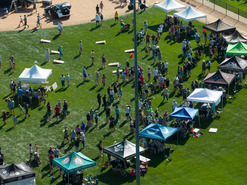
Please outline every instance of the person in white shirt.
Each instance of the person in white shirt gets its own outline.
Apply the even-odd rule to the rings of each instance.
[[[68,72],[66,78],[68,86],[70,85],[70,81],[71,77],[70,76]]]
[[[59,35],[63,34],[62,33],[63,28],[61,20],[60,22],[59,20],[58,25]]]
[[[174,111],[177,106],[177,103],[175,99],[174,98],[172,105],[172,110]]]
[[[81,40],[79,43],[79,52],[81,55],[83,47],[82,42]]]
[[[97,14],[96,14],[95,18],[96,24],[96,26],[99,26],[100,16]]]
[[[165,71],[165,74],[169,73],[168,72],[168,63],[165,59],[164,67]]]
[[[62,86],[63,87],[65,87],[65,76],[62,74],[60,78]]]
[[[157,76],[158,72],[156,68],[154,68],[153,73],[154,78],[157,79]]]

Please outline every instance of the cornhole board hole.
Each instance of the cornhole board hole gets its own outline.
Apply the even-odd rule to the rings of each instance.
[[[119,66],[119,63],[109,63],[108,66]]]
[[[106,44],[106,41],[104,40],[102,41],[96,41],[96,44]]]
[[[51,43],[51,40],[40,39],[42,40],[39,42],[44,43]]]
[[[60,54],[59,51],[53,50],[51,50],[51,54]]]
[[[118,72],[115,70],[111,72],[114,74],[116,74]],[[119,70],[119,71],[121,74],[123,70]]]
[[[64,63],[64,61],[58,60],[53,60],[53,63],[62,64]]]
[[[216,128],[210,128],[209,131],[211,133],[216,133],[218,129]]]
[[[125,53],[133,53],[134,51],[134,49],[128,49],[130,50],[125,50]]]

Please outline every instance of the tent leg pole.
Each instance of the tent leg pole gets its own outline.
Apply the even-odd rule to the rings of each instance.
[[[200,127],[200,115],[198,111],[198,115],[199,125],[199,129]]]
[[[178,144],[178,131],[177,133],[177,146]]]
[[[222,97],[222,108],[221,112],[223,112],[223,94]]]

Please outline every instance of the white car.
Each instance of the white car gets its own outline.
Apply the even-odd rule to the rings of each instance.
[[[63,4],[58,4],[49,6],[44,9],[44,15],[47,15],[52,16],[53,19],[66,17],[70,17],[71,13],[70,15],[70,11],[71,5],[68,3],[61,3]]]

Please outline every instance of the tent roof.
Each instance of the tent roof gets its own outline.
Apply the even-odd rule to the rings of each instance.
[[[217,70],[217,71],[213,73],[209,73],[203,80],[205,83],[214,84],[229,85],[230,85],[230,83],[234,80],[235,76],[234,74],[225,73],[219,70]]]
[[[191,96],[187,97],[187,101],[199,102],[206,103],[210,103],[218,105],[218,104],[221,100],[221,95],[222,97],[223,93],[222,91],[211,90],[202,88],[197,88],[189,95]]]
[[[203,28],[204,28],[211,31],[216,33],[220,33],[226,31],[233,31],[237,28],[235,27],[234,27],[224,22],[220,19],[217,20],[217,21],[204,25],[203,24]]]
[[[33,177],[35,177],[35,173],[31,170],[29,166],[28,166],[23,162],[19,162],[21,163],[17,163],[8,165],[0,166],[0,178],[3,182],[4,184],[16,181]]]
[[[176,13],[172,14],[176,17],[178,17],[182,19],[187,22],[190,21],[201,18],[205,18],[207,17],[206,15],[199,12],[195,10],[190,6],[188,8],[178,13]]]
[[[169,12],[177,9],[184,9],[187,7],[179,3],[174,0],[167,0],[158,4],[156,4],[153,6],[161,9],[165,11],[165,12]]]
[[[235,44],[228,44],[227,50],[226,53],[228,55],[242,55],[247,56],[247,44],[241,43],[243,42],[239,42]]]
[[[187,120],[193,120],[197,113],[198,113],[198,109],[189,108],[185,107],[176,107],[174,111],[171,113],[169,117],[172,118]]]
[[[164,126],[160,124],[150,124],[139,133],[139,136],[143,138],[147,138],[157,140],[164,140],[164,141],[178,131],[178,128],[176,128]]]
[[[48,78],[52,73],[52,69],[44,69],[36,65],[33,65],[32,68],[25,68],[24,70],[19,77],[18,81],[23,81],[27,82],[36,83],[46,82],[46,81]]]
[[[103,152],[111,155],[121,160],[126,160],[134,157],[135,155],[136,157],[136,145],[127,140],[125,140],[116,144],[114,144],[110,146],[103,148]],[[144,148],[140,147],[139,148],[140,154],[144,152],[145,150]]]
[[[247,60],[245,60],[237,56],[234,56],[230,58],[227,58],[222,62],[218,65],[218,69],[223,69],[231,71],[243,71],[247,69]]]
[[[226,41],[227,43],[234,44],[240,42],[247,43],[247,37],[241,33],[236,30],[235,29],[234,33],[233,33],[229,35],[223,35],[223,37]]]
[[[89,168],[95,166],[96,166],[96,162],[79,152],[78,153],[74,152],[73,152],[70,154],[59,158],[53,159],[54,164],[66,172],[69,173],[83,169]]]

